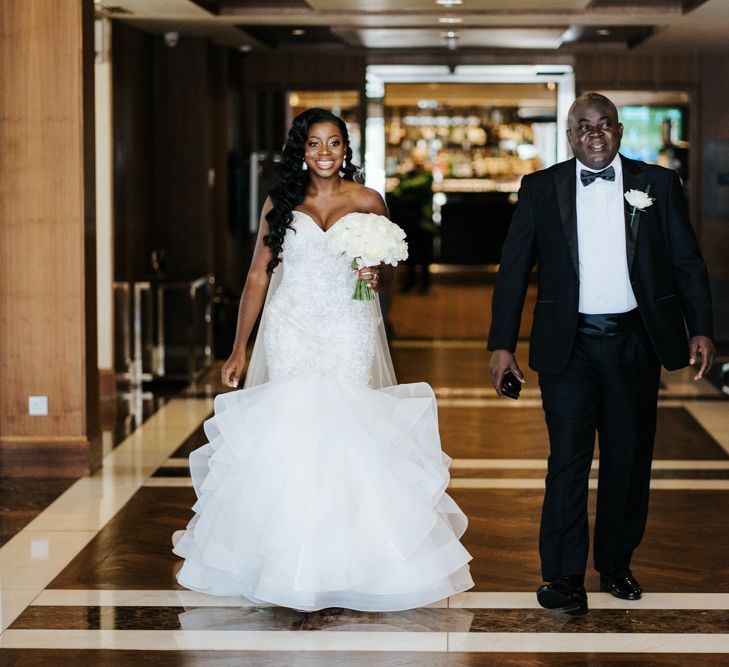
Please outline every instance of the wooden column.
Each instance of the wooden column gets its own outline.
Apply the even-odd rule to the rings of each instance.
[[[72,476],[87,473],[99,465],[101,453],[98,423],[96,332],[93,128],[93,2],[60,0],[1,0],[0,13],[0,475]],[[29,415],[29,396],[47,396],[48,416]]]

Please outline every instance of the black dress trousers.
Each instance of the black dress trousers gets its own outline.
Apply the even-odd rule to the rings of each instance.
[[[599,444],[599,470],[597,508],[594,538],[594,565],[599,572],[608,575],[628,570],[633,552],[642,538],[647,516],[651,465],[655,432],[660,364],[644,328],[640,325],[628,331],[603,335],[578,332],[567,368],[559,373],[540,373],[539,380],[550,441],[550,451],[540,534],[540,551],[543,578],[548,581],[563,576],[583,576],[586,568],[589,542],[588,515],[588,483],[597,431]]]

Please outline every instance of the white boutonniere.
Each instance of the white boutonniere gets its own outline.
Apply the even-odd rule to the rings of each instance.
[[[645,191],[634,189],[629,190],[623,194],[627,202],[632,208],[630,221],[632,226],[637,211],[642,212],[654,203],[655,199],[649,195],[650,185],[648,185]]]

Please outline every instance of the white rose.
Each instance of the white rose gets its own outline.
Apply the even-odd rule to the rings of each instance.
[[[632,189],[625,193],[625,198],[629,205],[636,209],[641,211],[653,204],[654,198],[650,197],[646,192],[640,190]]]
[[[377,263],[386,255],[386,248],[378,242],[372,241],[365,250],[366,256],[378,258]]]

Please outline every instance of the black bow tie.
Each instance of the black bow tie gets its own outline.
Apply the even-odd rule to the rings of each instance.
[[[580,178],[583,186],[587,186],[594,182],[597,178],[601,178],[607,181],[615,181],[615,171],[612,165],[603,170],[598,172],[589,171],[582,168],[580,174]]]

